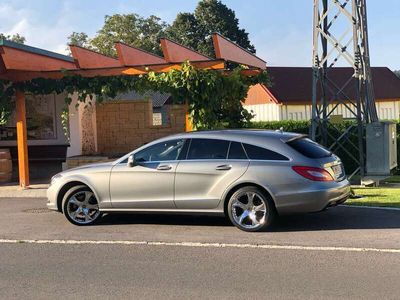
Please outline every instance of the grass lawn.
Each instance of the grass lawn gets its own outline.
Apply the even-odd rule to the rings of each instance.
[[[400,208],[400,188],[389,188],[383,187],[371,188],[365,187],[367,188],[352,188],[356,196],[364,196],[361,198],[353,199],[349,199],[345,204],[352,205],[371,206],[392,207],[396,207]]]
[[[396,175],[392,176],[384,180],[383,181],[383,182],[388,183],[400,183],[400,175]]]

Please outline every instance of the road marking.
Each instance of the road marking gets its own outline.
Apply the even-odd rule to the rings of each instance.
[[[328,246],[311,246],[289,245],[259,244],[244,244],[222,243],[183,242],[172,242],[150,241],[126,241],[118,240],[114,241],[100,240],[99,241],[93,240],[32,240],[24,239],[26,240],[8,239],[0,239],[0,244],[17,244],[21,243],[34,244],[50,244],[73,245],[122,245],[145,246],[177,246],[186,247],[209,248],[242,248],[261,249],[284,250],[294,250],[317,251],[329,251],[352,252],[370,252],[393,253],[400,254],[400,249],[380,248],[344,247]]]

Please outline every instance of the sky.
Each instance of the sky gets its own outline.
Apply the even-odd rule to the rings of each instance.
[[[198,0],[43,0],[0,0],[0,32],[7,34],[19,33],[27,38],[26,44],[61,53],[66,53],[67,38],[73,31],[84,32],[92,37],[103,26],[105,15],[136,13],[145,17],[154,14],[170,24],[178,12],[192,12],[197,4]],[[257,49],[257,55],[266,60],[269,66],[310,66],[312,49],[312,28],[313,0],[223,0],[221,1],[235,11],[241,26],[248,32],[251,41]],[[386,66],[394,70],[400,69],[400,0],[367,0],[371,62],[371,66]]]

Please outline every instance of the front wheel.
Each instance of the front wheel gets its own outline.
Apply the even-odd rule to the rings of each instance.
[[[65,195],[63,201],[63,212],[68,221],[75,225],[90,225],[95,223],[101,217],[101,213],[99,209],[98,202],[93,192],[86,186],[75,186],[68,191]]]
[[[259,188],[251,186],[241,188],[234,193],[229,200],[228,205],[228,214],[231,221],[235,226],[242,230],[251,232],[262,231],[266,229],[272,222],[276,215],[274,205],[271,199],[264,194]]]

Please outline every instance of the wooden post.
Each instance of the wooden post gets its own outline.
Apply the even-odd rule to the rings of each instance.
[[[193,124],[192,124],[189,112],[189,107],[188,102],[186,102],[186,106],[185,123],[185,131],[188,132],[193,131]]]
[[[26,118],[25,95],[22,91],[16,91],[16,120],[17,136],[18,156],[19,178],[19,183],[21,187],[25,188],[29,186],[29,171],[28,156],[27,137]]]

